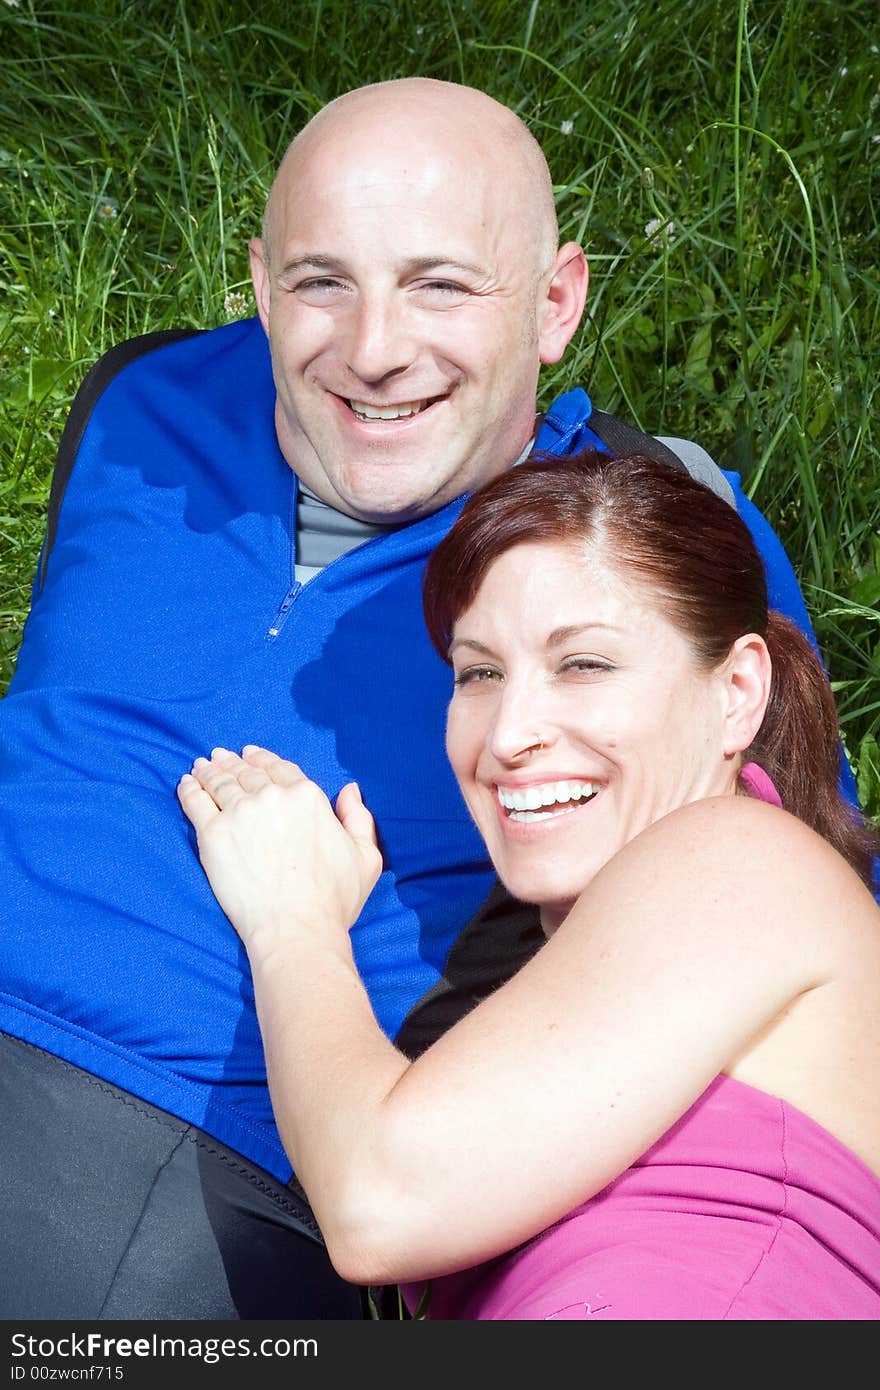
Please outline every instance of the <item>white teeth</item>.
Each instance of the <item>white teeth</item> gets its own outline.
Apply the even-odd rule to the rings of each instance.
[[[591,782],[567,781],[560,781],[552,784],[537,785],[522,789],[513,790],[497,786],[497,792],[500,803],[507,810],[512,813],[538,812],[541,807],[565,806],[569,810],[576,809],[568,803],[582,801],[590,798],[598,792],[600,786]],[[517,819],[527,819],[545,818],[549,814],[559,814],[552,812],[542,812],[540,818],[533,815],[526,816],[515,815]]]
[[[349,404],[351,409],[357,418],[367,420],[394,420],[411,416],[419,412],[427,402],[423,400],[381,407],[351,400]]]

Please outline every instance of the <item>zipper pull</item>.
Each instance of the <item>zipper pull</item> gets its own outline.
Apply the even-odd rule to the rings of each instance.
[[[291,589],[287,592],[275,618],[266,635],[268,639],[273,640],[278,636],[292,606],[303,586],[300,582],[295,582]]]

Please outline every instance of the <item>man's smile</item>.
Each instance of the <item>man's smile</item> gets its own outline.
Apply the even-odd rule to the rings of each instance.
[[[346,401],[353,414],[360,420],[368,421],[383,420],[396,420],[417,414],[444,398],[444,394],[431,397],[397,404],[376,405],[351,399]]]
[[[419,428],[429,419],[433,419],[436,407],[449,400],[451,389],[443,393],[402,401],[386,403],[374,403],[344,396],[332,391],[327,392],[339,412],[343,423],[361,437],[386,438]]]
[[[432,396],[423,396],[415,400],[400,400],[400,402],[372,403],[367,400],[356,400],[347,396],[337,396],[362,424],[381,424],[387,421],[412,420],[413,416],[419,416],[443,400],[448,399],[449,392],[442,392]]]

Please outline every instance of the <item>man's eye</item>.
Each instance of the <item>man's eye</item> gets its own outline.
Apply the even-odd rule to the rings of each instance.
[[[466,286],[456,282],[439,279],[438,280],[422,281],[413,286],[414,291],[419,298],[435,303],[450,304],[464,301],[470,296],[471,292]]]
[[[300,282],[295,286],[295,290],[299,297],[309,300],[322,300],[346,291],[345,282],[332,277],[315,277]]]
[[[492,682],[500,678],[500,674],[496,669],[489,666],[482,665],[465,668],[455,676],[454,684],[458,689],[470,685]]]

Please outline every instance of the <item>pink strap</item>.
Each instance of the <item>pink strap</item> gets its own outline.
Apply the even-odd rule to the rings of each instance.
[[[742,783],[752,796],[759,799],[782,808],[782,801],[774,783],[765,770],[755,762],[749,762],[741,768],[739,776]]]

